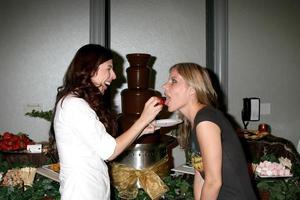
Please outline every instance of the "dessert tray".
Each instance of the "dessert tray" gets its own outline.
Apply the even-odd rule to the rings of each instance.
[[[269,132],[260,132],[256,131],[252,130],[254,131],[246,131],[248,132],[244,133],[244,137],[247,139],[257,140],[262,138],[270,134]]]
[[[175,168],[174,168],[170,170],[178,173],[190,174],[193,175],[195,174],[194,169],[194,168],[185,164],[183,164],[179,166]]]
[[[49,165],[44,165],[41,167],[37,169],[37,173],[41,175],[51,179],[57,182],[59,182],[59,171],[55,170],[55,166],[53,166],[57,164],[51,164]]]
[[[154,124],[156,125],[154,126],[161,127],[168,127],[176,125],[182,123],[182,120],[180,119],[159,119],[161,120],[156,120]]]
[[[292,173],[291,175],[278,176],[280,175],[269,175],[271,176],[257,174],[258,177],[263,178],[286,178],[293,177]]]

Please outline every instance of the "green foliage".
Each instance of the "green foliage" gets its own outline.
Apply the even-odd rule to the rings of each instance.
[[[293,200],[300,199],[300,183],[299,179],[300,175],[300,166],[293,162],[291,171],[293,175],[293,177],[287,178],[280,178],[258,179],[257,182],[257,188],[261,191],[268,191],[270,194],[270,200]],[[258,162],[267,160],[268,161],[273,162],[277,162],[279,163],[278,157],[272,154],[267,154],[263,156],[262,156]]]
[[[28,187],[25,191],[21,188],[13,187],[0,187],[0,200],[40,200],[46,197],[50,197],[54,200],[60,199],[59,189],[59,185],[58,183],[38,175],[37,176],[32,187]],[[193,200],[193,192],[192,185],[188,181],[183,178],[179,176],[175,177],[168,176],[164,180],[170,189],[165,195],[160,198],[163,200]],[[151,200],[150,198],[144,190],[140,189],[136,200]],[[116,189],[114,189],[112,199],[117,200],[121,200],[117,195]]]
[[[193,200],[193,187],[191,183],[186,180],[181,176],[173,177],[169,176],[165,178],[164,181],[168,186],[170,190],[165,194],[163,199],[173,200]]]
[[[46,111],[40,111],[32,110],[32,112],[28,112],[24,114],[27,116],[28,116],[32,117],[45,119],[47,121],[51,122],[53,114],[53,111],[52,110]]]
[[[16,163],[11,163],[9,164],[3,157],[3,155],[0,151],[0,172],[5,172],[10,169],[16,168],[29,167],[37,167],[37,166],[33,164],[30,164],[26,163],[26,164],[15,162]]]
[[[37,176],[32,186],[33,187],[28,187],[24,189],[20,187],[0,187],[0,199],[3,200],[41,200],[44,198],[48,197],[54,200],[58,200],[60,199],[59,188],[59,184],[56,182],[38,175]]]
[[[139,200],[151,200],[151,199],[148,195],[143,189],[139,189],[138,195],[137,195],[136,199]]]
[[[0,187],[0,200],[40,200],[46,197],[50,197],[54,200],[60,199],[59,188],[59,183],[53,181],[37,174],[32,187],[28,187],[24,192],[23,188],[13,187]],[[193,193],[192,184],[190,184],[188,180],[184,179],[182,176],[178,176],[174,177],[169,176],[165,178],[164,177],[164,181],[169,188],[170,189],[165,195],[161,197],[161,199],[170,200],[193,200]],[[145,191],[140,188],[136,200],[151,200]],[[9,169],[7,163],[1,159],[1,153],[0,156],[0,171],[5,172]],[[112,187],[113,188],[112,195],[112,199],[116,200],[120,200],[118,193],[116,189]],[[23,167],[21,164],[17,167]]]
[[[171,176],[167,176],[167,177],[163,179],[165,183],[169,188],[169,191],[164,194],[160,199],[163,200],[193,200],[193,188],[191,183],[187,180],[181,176],[177,176],[173,177]],[[138,196],[137,194],[136,200],[151,200],[151,199],[148,195],[143,189],[139,189]],[[115,200],[121,200],[118,196],[118,191],[114,188],[112,192],[112,199]]]
[[[6,172],[9,168],[9,166],[7,162],[3,159],[3,155],[0,153],[0,172]]]
[[[257,185],[258,189],[262,191],[269,191],[270,195],[270,200],[293,200],[300,199],[300,191],[299,178],[290,178],[286,179],[282,178],[283,179],[270,179],[260,180]]]
[[[24,188],[18,187],[8,187],[0,186],[0,199],[3,200],[40,200],[46,197],[50,197],[54,200],[59,200],[60,198],[59,189],[59,185],[58,183],[37,174],[33,184],[32,187],[27,187],[25,191]],[[0,153],[0,172],[4,173],[8,170],[14,168],[18,168],[27,167],[31,166],[27,164],[26,165],[18,163],[13,164],[10,165],[3,159],[3,155],[4,154]]]
[[[294,176],[299,177],[300,177],[300,165],[298,165],[294,164],[293,166],[292,164],[292,169],[291,170]]]
[[[264,155],[256,157],[252,157],[252,162],[256,164],[259,164],[260,162],[265,161],[275,162],[279,163],[278,157],[277,157],[273,154],[264,154]]]
[[[262,161],[276,162],[279,163],[278,157],[277,157],[273,154],[267,154],[263,155],[260,159]]]

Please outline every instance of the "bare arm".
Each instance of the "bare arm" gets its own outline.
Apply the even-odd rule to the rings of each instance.
[[[203,121],[197,125],[196,129],[197,133],[197,138],[200,145],[201,154],[202,154],[204,170],[205,174],[204,182],[201,193],[201,200],[217,200],[222,183],[221,167],[222,169],[222,152],[221,135],[220,128],[215,124],[211,122],[207,121]]]
[[[162,105],[159,105],[159,98],[155,97],[151,97],[145,104],[143,111],[141,115],[137,121],[126,131],[123,134],[116,138],[116,147],[113,154],[110,156],[108,160],[112,160],[115,158],[121,153],[138,137],[139,137],[142,132],[145,128],[147,126],[154,120],[156,116],[162,109]],[[154,132],[154,127],[153,130]]]
[[[199,200],[200,198],[203,185],[204,181],[199,171],[195,170],[194,183],[193,185],[194,197],[195,200]]]

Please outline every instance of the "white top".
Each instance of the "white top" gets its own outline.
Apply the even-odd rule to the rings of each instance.
[[[60,186],[61,200],[106,200],[110,199],[110,183],[107,166],[105,162],[113,153],[116,145],[116,141],[111,135],[107,133],[105,127],[99,120],[96,114],[84,99],[79,98],[69,95],[64,99],[62,105],[60,101],[58,102],[54,120],[54,128],[60,162]]]

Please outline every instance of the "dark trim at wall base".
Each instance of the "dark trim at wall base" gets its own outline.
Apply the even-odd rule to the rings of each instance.
[[[104,46],[109,48],[110,46],[110,0],[90,0],[90,43],[100,44]]]
[[[207,62],[206,66],[212,71],[216,74],[219,81],[221,93],[223,101],[222,103],[222,107],[226,107],[228,100],[228,0],[206,0],[206,62]],[[226,110],[228,108],[223,108]]]
[[[108,48],[110,48],[110,0],[90,0],[90,43],[99,44]],[[110,89],[109,89],[105,92],[104,96],[104,100],[108,107],[112,108],[113,103],[112,102]]]

